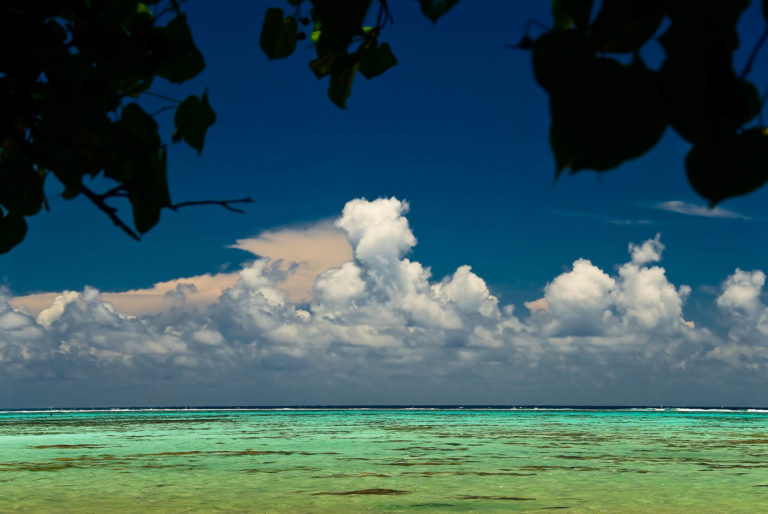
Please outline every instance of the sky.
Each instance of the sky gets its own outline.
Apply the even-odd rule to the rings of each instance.
[[[654,150],[607,173],[584,172],[554,181],[554,163],[548,143],[549,112],[546,95],[533,80],[529,53],[504,47],[519,40],[529,18],[549,23],[548,1],[464,0],[433,27],[411,0],[391,1],[394,22],[382,33],[400,62],[377,79],[356,78],[345,111],[326,99],[327,82],[316,79],[307,66],[314,50],[301,45],[289,59],[269,62],[257,44],[265,8],[282,2],[190,1],[183,7],[208,67],[199,77],[179,87],[158,82],[152,91],[178,99],[207,90],[218,121],[208,132],[202,156],[181,144],[169,146],[169,179],[173,201],[253,197],[243,216],[212,206],[163,213],[160,223],[137,244],[82,198],[66,201],[53,178],[45,186],[52,210],[30,218],[27,240],[0,259],[0,407],[159,405],[413,404],[768,405],[768,308],[763,290],[768,261],[766,190],[729,200],[711,211],[688,185],[682,165],[689,146],[669,129]],[[741,19],[742,44],[734,63],[739,70],[765,26],[756,4]],[[761,91],[768,83],[762,53],[750,77]],[[172,132],[172,112],[158,118],[163,135]],[[662,53],[653,41],[644,54],[652,64]],[[164,106],[159,100],[143,99],[145,106]]]

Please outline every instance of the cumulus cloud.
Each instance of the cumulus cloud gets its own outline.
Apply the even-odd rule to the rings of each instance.
[[[85,383],[111,384],[129,398],[143,387],[152,389],[134,403],[156,403],[194,391],[215,396],[237,391],[246,403],[409,403],[511,402],[512,397],[543,402],[547,391],[559,392],[559,401],[580,402],[574,390],[589,390],[603,400],[631,401],[627,394],[638,389],[637,383],[652,380],[662,393],[673,378],[685,376],[688,384],[714,369],[724,378],[730,369],[765,370],[768,315],[760,299],[764,273],[737,271],[726,279],[716,304],[723,313],[727,328],[719,332],[686,321],[683,310],[691,288],[671,284],[660,264],[664,250],[660,236],[628,246],[629,260],[610,273],[583,257],[544,286],[542,298],[525,303],[530,312],[520,318],[512,305],[503,305],[468,264],[443,277],[433,277],[430,268],[408,257],[417,242],[406,217],[410,205],[393,197],[374,200],[356,199],[347,203],[335,225],[287,233],[278,231],[236,243],[238,247],[264,256],[249,263],[222,288],[224,274],[200,276],[206,280],[179,279],[154,286],[152,295],[179,307],[149,314],[131,312],[93,288],[56,294],[37,314],[11,304],[9,291],[0,291],[0,358],[10,383],[48,376],[53,391],[64,382],[81,385],[75,394],[86,395]],[[299,296],[283,285],[302,271],[313,280],[311,289]],[[189,307],[197,295],[216,291],[215,299]],[[328,247],[339,253],[320,258],[312,253]],[[179,384],[175,395],[159,396],[170,384]],[[299,252],[304,240],[312,250],[305,258]]]
[[[602,333],[606,326],[605,321],[612,315],[609,308],[616,285],[616,281],[586,259],[579,259],[573,263],[573,267],[571,271],[561,274],[545,287],[545,299],[551,315],[554,334],[573,335],[590,335]]]
[[[0,364],[7,373],[17,373],[23,370],[26,362],[30,360],[43,360],[48,356],[50,349],[48,333],[32,316],[25,312],[12,309],[8,302],[10,296],[9,291],[0,287]]]
[[[633,264],[638,265],[660,261],[662,253],[665,248],[660,240],[661,234],[657,233],[653,239],[646,241],[639,245],[629,243],[629,250]]]
[[[718,345],[708,353],[708,357],[725,361],[735,368],[745,368],[764,371],[768,362],[768,310],[761,300],[762,291],[766,278],[765,273],[759,270],[745,271],[737,268],[733,274],[726,278],[721,287],[721,294],[716,298],[716,303],[726,317],[726,323],[730,328],[728,332],[728,340]]]
[[[740,311],[751,315],[755,314],[765,307],[761,304],[760,297],[766,278],[763,272],[758,270],[750,272],[746,272],[737,268],[734,273],[726,279],[722,286],[722,293],[717,298],[716,302],[719,307],[733,311]]]
[[[526,304],[539,321],[546,320],[546,331],[553,336],[591,336],[593,342],[602,337],[601,344],[608,344],[612,341],[621,344],[653,336],[660,341],[664,334],[683,332],[693,327],[692,323],[683,319],[682,307],[691,290],[689,286],[684,285],[677,288],[668,281],[663,267],[647,265],[660,261],[664,247],[659,234],[641,244],[630,243],[628,249],[632,260],[620,266],[617,276],[612,277],[586,259],[579,259],[573,263],[572,270],[562,274],[546,285],[544,298]]]
[[[684,301],[691,292],[691,288],[685,284],[677,289],[667,280],[664,269],[658,266],[644,267],[638,264],[638,260],[647,259],[660,260],[660,254],[648,255],[639,258],[635,248],[632,252],[632,262],[624,265],[619,269],[621,287],[617,290],[616,299],[619,309],[625,313],[627,318],[632,320],[642,327],[650,329],[662,326],[674,326],[682,321],[682,306]],[[654,246],[659,249],[664,247],[659,243],[658,239],[647,241],[643,246],[647,245]]]

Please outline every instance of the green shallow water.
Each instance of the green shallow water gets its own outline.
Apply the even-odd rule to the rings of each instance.
[[[270,512],[411,511],[427,512],[482,511],[671,512],[756,512],[768,509],[768,413],[654,412],[650,411],[313,410],[309,411],[162,411],[35,413],[0,413],[0,511],[153,511],[172,512],[224,510]]]

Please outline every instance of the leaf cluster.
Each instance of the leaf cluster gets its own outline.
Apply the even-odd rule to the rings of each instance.
[[[551,0],[552,23],[549,27],[530,19],[523,39],[513,47],[532,51],[534,77],[549,96],[551,116],[550,141],[556,164],[556,177],[565,171],[572,173],[587,169],[601,172],[615,168],[655,147],[669,126],[693,145],[685,164],[688,180],[696,191],[713,205],[729,197],[747,193],[762,186],[768,179],[768,128],[748,125],[760,115],[765,99],[747,78],[756,57],[768,36],[768,24],[740,74],[734,69],[733,54],[740,44],[736,25],[751,0]],[[307,38],[299,25],[310,25],[310,18],[300,16],[302,7],[308,5],[313,27],[310,38],[318,56],[309,65],[318,78],[329,76],[328,97],[344,109],[357,71],[367,78],[378,76],[397,62],[388,44],[378,42],[382,28],[391,17],[386,0],[378,0],[379,13],[375,27],[362,26],[373,4],[373,0],[287,0],[296,11],[286,16],[280,7],[267,10],[260,43],[268,58],[277,59],[292,55],[298,42]],[[456,5],[459,0],[419,0],[422,13],[434,22]],[[656,39],[666,54],[663,63],[654,69],[642,57],[643,47]],[[533,23],[546,28],[545,32],[535,39],[527,33]],[[761,0],[763,16],[768,22],[768,0]]]
[[[760,114],[763,103],[755,85],[745,79],[768,31],[757,44],[744,71],[738,74],[733,65],[733,54],[740,44],[736,25],[750,0],[602,0],[596,13],[593,0],[552,0],[553,28],[532,42],[533,68],[536,79],[549,95],[551,114],[550,140],[556,163],[556,173],[586,169],[602,171],[611,169],[654,148],[668,125],[693,145],[686,161],[687,176],[693,188],[713,205],[726,198],[750,192],[764,184],[768,178],[768,135],[765,128],[746,126]],[[641,57],[641,50],[662,28],[666,27],[658,39],[666,57],[658,69],[650,69]]]
[[[187,21],[176,0],[5,0],[0,6],[0,47],[7,49],[0,57],[0,253],[6,252],[24,239],[27,227],[24,217],[36,214],[45,203],[43,181],[51,174],[64,185],[64,198],[73,198],[83,194],[131,235],[139,237],[115,215],[116,209],[106,204],[107,198],[124,197],[130,201],[136,232],[143,234],[157,223],[161,209],[172,206],[166,178],[166,145],[162,142],[155,119],[139,105],[139,96],[152,94],[149,89],[157,78],[179,85],[201,73],[206,64],[194,42]],[[177,136],[200,152],[206,131],[216,118],[204,93],[201,98],[191,96],[178,104],[175,117]],[[99,175],[114,180],[117,186],[102,195],[91,192],[83,183],[83,177]]]
[[[345,109],[347,100],[350,95],[353,81],[357,73],[368,79],[378,76],[397,64],[397,60],[389,44],[379,40],[382,30],[392,19],[387,0],[378,0],[378,12],[375,26],[366,26],[365,22],[373,5],[373,0],[287,0],[294,11],[288,15],[279,7],[269,8],[266,12],[260,38],[260,46],[269,59],[282,59],[294,53],[298,41],[307,40],[307,31],[317,56],[309,62],[309,67],[318,79],[329,76],[328,95],[333,104]],[[422,13],[435,22],[459,1],[457,0],[419,0]],[[311,25],[311,30],[299,27],[307,27]],[[303,10],[308,10],[308,14],[303,14]]]

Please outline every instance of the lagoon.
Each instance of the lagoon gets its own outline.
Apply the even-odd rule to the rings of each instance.
[[[671,512],[755,512],[768,506],[768,411],[740,409],[426,408],[362,408],[122,409],[34,411],[0,411],[0,511],[160,511],[164,512],[215,511],[304,512],[375,511],[454,512],[480,511]]]

